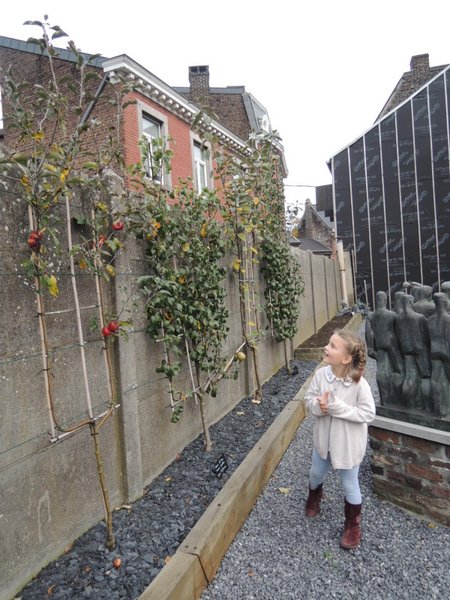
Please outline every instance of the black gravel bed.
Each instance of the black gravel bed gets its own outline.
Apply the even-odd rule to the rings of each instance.
[[[74,542],[69,551],[45,567],[16,597],[25,600],[50,598],[54,600],[71,599],[136,599],[159,573],[168,558],[173,554],[227,480],[286,405],[295,395],[317,365],[316,361],[291,361],[292,376],[282,367],[263,387],[263,400],[258,406],[247,397],[210,429],[213,448],[212,453],[205,453],[202,435],[186,447],[180,455],[145,489],[143,498],[115,512],[113,518],[116,548],[110,552],[105,546],[105,526],[103,520]],[[223,453],[229,468],[220,479],[211,471]],[[113,567],[113,560],[119,556],[122,562],[119,568]]]

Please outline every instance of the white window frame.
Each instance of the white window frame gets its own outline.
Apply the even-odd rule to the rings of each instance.
[[[204,142],[197,136],[191,132],[192,164],[192,168],[194,188],[195,188],[197,192],[201,192],[203,188],[213,189],[212,166],[210,145]],[[202,155],[202,160],[197,160],[195,153],[195,148],[200,148]],[[201,176],[201,172],[203,172],[205,185],[200,188]]]
[[[153,137],[144,132],[144,118],[152,122],[159,126],[160,137],[163,139],[168,139],[168,121],[166,115],[157,110],[152,106],[140,102],[138,103],[139,133],[140,139],[144,139],[148,141],[151,154],[151,142]],[[166,189],[171,189],[171,180],[170,173],[167,173],[163,170],[158,178],[152,179]]]

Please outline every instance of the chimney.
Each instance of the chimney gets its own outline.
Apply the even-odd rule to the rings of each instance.
[[[423,72],[428,73],[430,67],[429,62],[429,54],[422,54],[418,55],[412,56],[410,63],[410,68],[411,72]]]
[[[197,98],[202,97],[209,95],[209,66],[189,66],[189,74],[190,92],[192,96]]]
[[[314,235],[312,217],[311,201],[308,197],[305,202],[304,217],[305,237],[313,239]]]

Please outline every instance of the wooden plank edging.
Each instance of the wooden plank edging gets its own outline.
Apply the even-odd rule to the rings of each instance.
[[[359,329],[360,326],[363,319],[363,315],[361,313],[357,313],[353,315],[353,316],[349,321],[344,327],[343,329],[354,332],[356,333]]]
[[[258,497],[292,440],[299,426],[307,414],[302,400],[310,384],[311,375],[292,401],[288,403],[268,429],[230,477],[192,529],[168,563],[140,596],[138,600],[197,600],[203,591],[216,574],[225,553],[252,509]]]

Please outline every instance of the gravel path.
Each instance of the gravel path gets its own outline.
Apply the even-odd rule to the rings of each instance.
[[[337,472],[329,472],[324,485],[324,498],[320,515],[314,519],[308,519],[303,513],[308,485],[308,475],[312,445],[313,417],[308,417],[301,425],[294,439],[257,502],[251,514],[230,547],[214,580],[202,596],[202,600],[321,600],[330,598],[367,600],[425,600],[449,598],[450,585],[450,530],[443,526],[436,526],[406,513],[392,504],[382,501],[372,493],[369,457],[367,453],[361,467],[360,478],[363,496],[362,530],[363,538],[360,548],[350,551],[342,550],[339,545],[343,522],[343,494]],[[365,375],[374,389],[375,361],[370,360]]]

